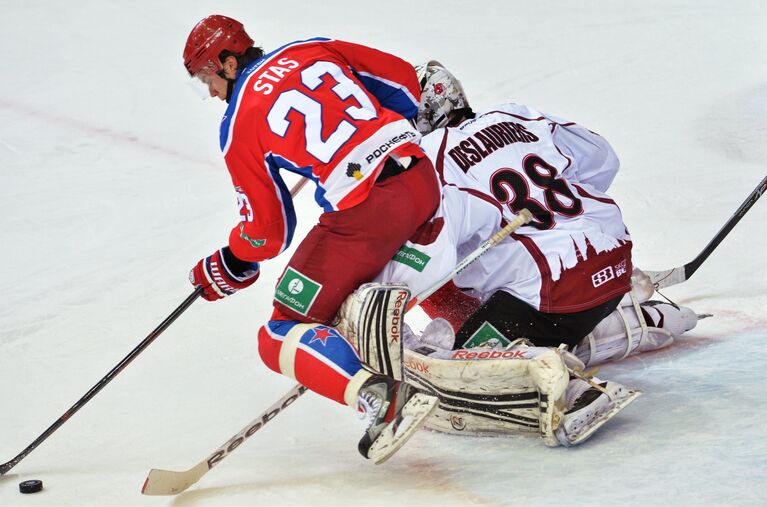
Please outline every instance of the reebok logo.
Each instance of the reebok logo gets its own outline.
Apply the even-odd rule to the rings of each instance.
[[[497,350],[478,352],[463,349],[455,350],[451,359],[525,359],[525,352],[522,350],[507,351]]]
[[[231,452],[259,430],[267,423],[283,410],[291,404],[308,389],[302,386],[297,393],[285,400],[281,406],[263,415],[259,421],[237,435],[218,450],[206,461],[210,469],[223,459]]]

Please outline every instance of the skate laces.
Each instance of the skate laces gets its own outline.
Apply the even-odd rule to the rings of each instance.
[[[382,406],[382,401],[380,397],[369,391],[364,391],[359,394],[357,402],[357,413],[360,420],[366,421],[366,430],[370,428],[375,422]]]
[[[593,380],[593,378],[598,372],[600,368],[596,367],[589,370],[585,370],[581,368],[572,366],[564,359],[564,355],[569,353],[565,344],[563,344],[555,350],[563,357],[563,361],[566,368],[571,375],[584,381],[603,393],[609,395],[608,391],[602,386]]]

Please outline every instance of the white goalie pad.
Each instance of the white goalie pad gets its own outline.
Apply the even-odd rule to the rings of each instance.
[[[424,425],[429,428],[447,433],[471,435],[493,435],[524,432],[538,432],[548,446],[559,445],[554,433],[561,420],[565,403],[565,393],[569,379],[569,373],[560,353],[554,349],[519,345],[504,349],[475,348],[450,351],[450,358],[444,358],[444,350],[439,354],[437,348],[426,344],[415,350],[405,349],[405,377],[408,382],[438,397],[440,404]]]
[[[399,380],[403,379],[402,368],[402,332],[403,316],[411,294],[407,286],[390,284],[369,283],[363,285],[345,300],[332,324],[352,345],[359,354],[362,361],[374,370]]]
[[[672,344],[675,337],[695,327],[698,317],[691,309],[684,307],[677,307],[670,304],[656,301],[650,301],[640,304],[637,299],[629,296],[626,306],[623,301],[618,308],[597,325],[595,329],[577,345],[573,353],[589,367],[611,361],[620,360],[632,355],[663,348]]]

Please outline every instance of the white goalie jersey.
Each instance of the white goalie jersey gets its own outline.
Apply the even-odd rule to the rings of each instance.
[[[434,164],[443,185],[443,203],[432,221],[404,246],[380,276],[378,281],[406,283],[415,295],[450,271],[457,262],[524,208],[533,213],[535,219],[481,257],[455,278],[456,285],[483,299],[502,289],[541,311],[549,313],[571,313],[586,310],[629,291],[631,270],[631,240],[618,207],[612,199],[600,190],[608,187],[618,169],[618,160],[608,143],[599,136],[578,125],[562,122],[520,105],[506,104],[480,114],[455,128],[439,129],[423,138],[421,145]]]

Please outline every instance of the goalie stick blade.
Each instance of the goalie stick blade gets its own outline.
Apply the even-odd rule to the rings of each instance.
[[[210,469],[207,462],[203,461],[196,466],[188,470],[181,472],[158,469],[151,469],[140,492],[145,495],[156,496],[171,495],[175,495],[186,490],[200,480],[201,477]]]
[[[656,289],[668,287],[685,281],[689,279],[731,231],[761,196],[767,192],[767,176],[765,176],[757,186],[706,246],[702,250],[695,259],[681,266],[667,270],[659,271],[644,271],[651,279]]]
[[[687,280],[686,270],[684,266],[674,268],[660,271],[644,271],[650,278],[656,290],[681,283]]]

